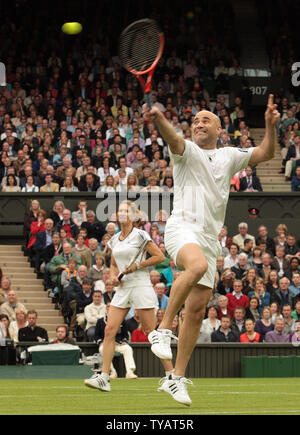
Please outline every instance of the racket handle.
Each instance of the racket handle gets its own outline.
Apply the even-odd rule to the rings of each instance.
[[[147,92],[149,93],[145,93],[144,96],[145,103],[148,105],[149,109],[152,109],[153,104],[152,93],[153,92]]]
[[[122,278],[123,280],[124,275],[122,272],[118,277],[118,279],[121,283]]]

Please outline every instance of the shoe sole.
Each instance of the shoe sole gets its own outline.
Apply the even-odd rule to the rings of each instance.
[[[160,387],[156,390],[159,392],[165,392],[170,396],[171,396],[173,400],[174,400],[178,403],[182,404],[188,407],[190,407],[192,405],[192,401],[190,402],[186,402],[188,403],[181,401],[177,400],[170,392],[165,390],[163,387]]]
[[[157,357],[162,360],[167,360],[172,361],[173,357],[173,355],[171,354],[164,354],[166,355],[160,354],[154,350],[153,349],[151,346],[151,350],[153,354]]]
[[[110,390],[105,390],[100,388],[88,383],[87,383],[85,380],[84,385],[89,388],[94,389],[105,392],[110,392]]]

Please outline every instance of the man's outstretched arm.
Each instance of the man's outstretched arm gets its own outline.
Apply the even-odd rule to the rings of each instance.
[[[267,109],[265,115],[266,130],[264,138],[260,145],[255,148],[249,163],[250,166],[254,167],[258,164],[272,159],[274,158],[277,139],[276,125],[280,119],[280,114],[277,110],[277,106],[274,102],[274,95],[270,94]]]
[[[179,155],[183,155],[185,148],[185,142],[182,136],[178,135],[173,127],[163,114],[158,108],[154,107],[150,110],[146,104],[143,107],[143,115],[145,120],[156,124],[158,128],[160,133],[164,140],[168,145],[172,153]]]

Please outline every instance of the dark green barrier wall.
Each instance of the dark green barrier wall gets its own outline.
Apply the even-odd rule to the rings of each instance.
[[[248,222],[250,234],[256,234],[259,225],[263,224],[268,227],[270,235],[274,236],[274,231],[278,223],[285,223],[288,227],[290,231],[300,236],[299,232],[300,216],[300,193],[253,193],[249,194],[239,193],[235,193],[230,195],[225,222],[228,227],[230,235],[236,235],[238,224],[242,221]],[[66,207],[76,211],[78,201],[83,198],[87,199],[89,209],[96,210],[102,200],[96,198],[95,193],[84,193],[63,194],[65,193],[53,194],[49,193],[43,194],[39,193],[32,195],[16,193],[12,194],[4,193],[0,193],[0,236],[10,238],[17,238],[22,236],[23,230],[24,212],[30,207],[30,201],[34,198],[40,201],[41,207],[49,213],[52,209],[54,203],[57,199],[63,201]],[[151,197],[144,194],[143,200],[139,202],[147,209],[148,215],[152,215],[152,219],[160,208],[172,210],[173,195],[167,194],[160,195],[155,193]],[[249,219],[248,210],[251,207],[256,207],[260,211],[259,215],[255,220]],[[118,203],[118,193],[116,196]]]

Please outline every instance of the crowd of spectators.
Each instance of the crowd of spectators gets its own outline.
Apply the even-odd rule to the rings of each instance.
[[[300,319],[300,240],[297,235],[291,234],[285,224],[278,224],[274,238],[270,237],[267,227],[261,224],[256,235],[248,234],[248,223],[240,222],[237,234],[229,235],[226,226],[222,228],[219,238],[223,254],[218,258],[214,290],[207,311],[199,337],[198,342],[240,341],[245,342],[290,342],[294,333],[298,334],[297,323]],[[55,203],[50,217],[45,217],[45,212],[41,213],[38,201],[34,200],[26,218],[32,229],[39,226],[35,236],[35,241],[27,251],[37,272],[44,275],[44,287],[55,304],[69,329],[77,340],[96,341],[99,324],[106,319],[107,307],[114,295],[114,288],[110,279],[110,251],[107,245],[108,240],[120,229],[117,221],[113,219],[105,226],[97,220],[94,212],[88,209],[87,200],[79,200],[77,210],[70,211],[59,201]],[[161,210],[157,216],[155,222],[142,221],[139,227],[152,234],[153,239],[166,256],[166,260],[161,264],[154,267],[150,272],[150,279],[157,296],[157,324],[158,326],[167,307],[172,285],[181,273],[177,268],[165,249],[164,240],[164,230],[167,217],[167,213]],[[36,323],[37,313],[27,312],[26,307],[18,301],[18,296],[7,277],[2,276],[0,298],[2,319],[4,323],[8,323],[8,332],[14,340],[31,337],[40,341],[47,339],[47,330],[42,334],[41,329],[34,327],[31,316]],[[127,339],[133,342],[149,341],[142,330],[136,311],[131,310],[126,319],[125,324]],[[179,329],[184,317],[184,306],[174,320],[174,334],[178,334]],[[25,333],[15,332],[26,327]],[[28,236],[29,242],[32,237],[31,231]],[[38,222],[42,214],[44,221]]]

